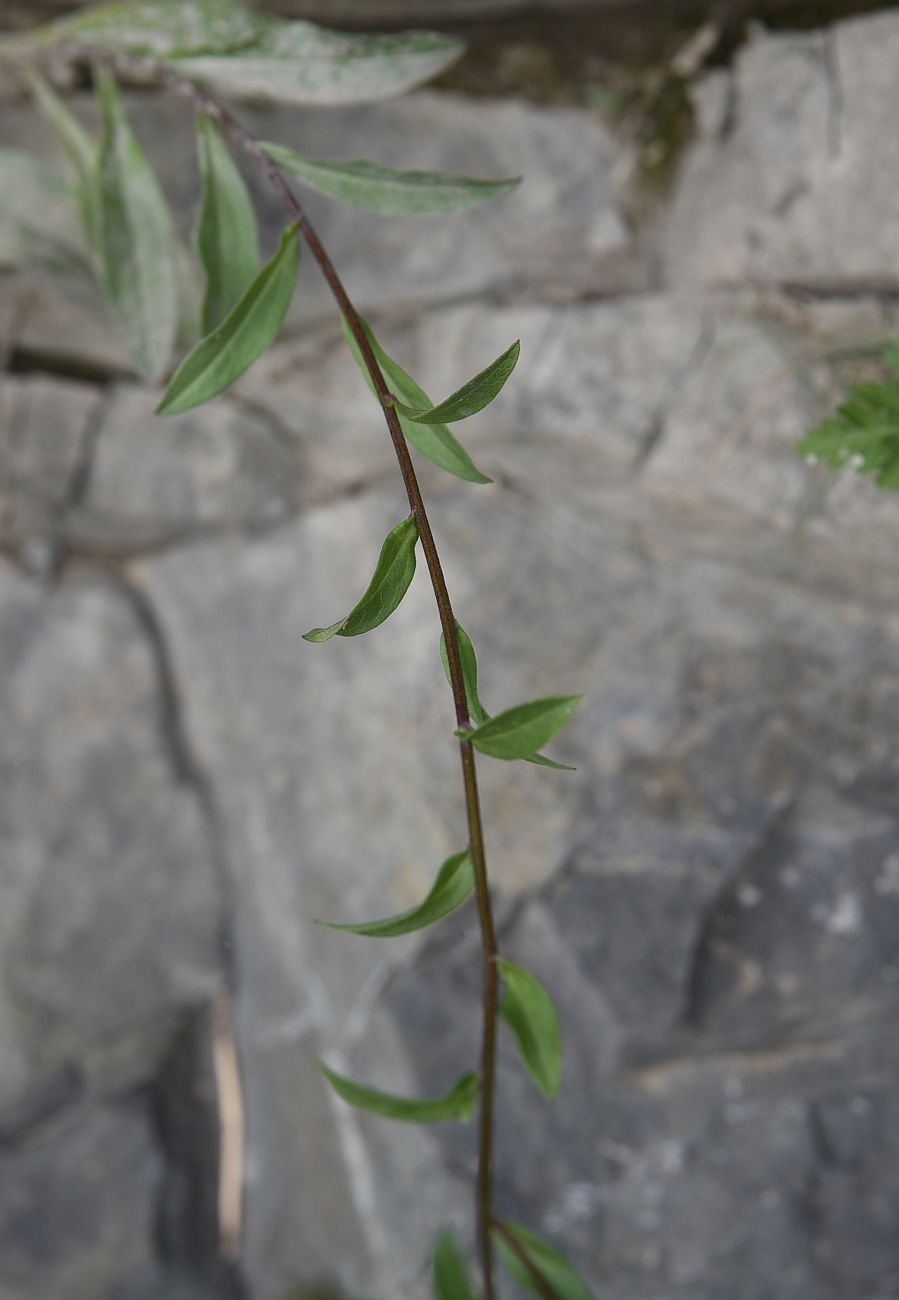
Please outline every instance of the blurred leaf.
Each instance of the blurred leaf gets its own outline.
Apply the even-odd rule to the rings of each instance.
[[[398,412],[399,421],[405,437],[418,451],[440,467],[464,480],[479,483],[488,483],[492,481],[478,470],[468,454],[447,427],[442,424],[423,425],[412,422]],[[382,349],[367,323],[361,320],[363,329],[392,392],[406,401],[416,404],[429,404],[428,397],[409,375]],[[353,355],[371,391],[376,391],[355,338],[344,319],[343,324],[344,335]]]
[[[326,641],[335,635],[348,636],[360,635],[373,629],[385,621],[401,602],[412,580],[415,570],[415,547],[418,540],[418,532],[414,517],[410,515],[391,530],[383,544],[373,577],[363,597],[346,617],[327,627],[313,629],[304,635],[304,639],[318,643]]]
[[[296,224],[283,231],[277,252],[264,267],[223,322],[197,344],[177,369],[157,410],[157,414],[175,414],[204,403],[225,390],[261,356],[275,339],[289,307],[296,280],[300,253]]]
[[[358,207],[384,215],[415,215],[438,212],[450,212],[475,206],[506,193],[520,182],[520,178],[488,180],[419,171],[400,171],[365,160],[331,161],[309,159],[282,145],[267,143],[262,147],[277,164],[314,189]]]
[[[231,57],[204,56],[173,59],[173,66],[183,75],[213,88],[224,96],[295,103],[335,105],[374,101],[400,94],[438,74],[457,58],[464,47],[457,38],[423,32],[377,35],[335,32],[305,21],[270,25],[250,49]]]
[[[0,147],[0,266],[20,268],[41,268],[56,272],[86,274],[86,250],[80,234],[74,194],[66,179],[27,153]]]
[[[476,655],[472,641],[457,620],[456,626],[466,697],[470,718],[475,727],[479,727],[488,722],[491,717],[483,707],[478,694],[478,671]],[[523,761],[557,770],[572,771],[576,768],[558,762],[538,753],[524,755]],[[440,656],[448,683],[452,685],[447,652],[444,638],[441,634],[440,645]]]
[[[426,408],[418,408],[397,402],[397,411],[415,422],[428,424],[459,421],[479,412],[495,399],[514,369],[520,353],[520,343],[516,341],[509,349],[477,375],[437,406]]]
[[[432,888],[422,903],[415,908],[386,919],[360,924],[345,924],[323,923],[328,928],[369,937],[393,937],[406,934],[424,928],[446,916],[464,903],[474,889],[473,866],[467,849],[450,857],[441,866]]]
[[[510,760],[526,758],[534,754],[564,726],[582,697],[574,695],[539,699],[517,706],[493,717],[487,722],[472,730],[456,732],[460,737],[470,742],[480,751],[495,758]]]
[[[103,68],[96,75],[102,122],[102,133],[94,180],[91,222],[102,290],[112,315],[126,339],[132,359],[140,371],[152,380],[159,377],[169,364],[178,325],[179,309],[174,232],[164,196],[145,157],[127,123],[113,76]]]
[[[515,1239],[534,1267],[545,1281],[550,1291],[560,1300],[593,1300],[593,1296],[582,1278],[559,1251],[527,1228],[505,1221],[502,1225]],[[546,1300],[546,1289],[538,1286],[535,1279],[500,1231],[495,1226],[493,1232],[503,1264],[513,1279],[529,1292]]]
[[[528,971],[500,957],[498,961],[504,985],[504,994],[500,1008],[500,1014],[515,1036],[523,1062],[544,1095],[550,1099],[555,1098],[561,1078],[562,1058],[561,1032],[557,1014],[551,999],[540,981]]]
[[[257,275],[259,256],[257,224],[253,204],[244,181],[214,123],[208,117],[200,116],[197,122],[198,161],[202,185],[202,201],[196,236],[197,247],[206,276],[206,286],[202,317],[202,332],[208,333],[221,323],[239,301]]]
[[[869,382],[859,383],[851,387],[846,400],[834,413],[804,436],[796,450],[807,459],[823,461],[835,470],[849,467],[863,474],[873,474],[878,487],[899,489],[899,389],[895,381],[889,380],[883,383]],[[883,358],[887,366],[899,374],[899,356],[896,349],[889,349]]]
[[[477,1295],[471,1282],[466,1264],[460,1252],[454,1235],[451,1229],[444,1227],[438,1235],[435,1245],[433,1260],[433,1271],[434,1291],[436,1300],[477,1300]]]
[[[475,1106],[479,1088],[477,1076],[471,1073],[463,1075],[445,1097],[434,1099],[407,1099],[388,1094],[354,1082],[318,1062],[318,1068],[341,1099],[354,1107],[372,1112],[387,1118],[415,1123],[432,1123],[455,1119],[464,1120],[470,1118]]]
[[[275,22],[232,0],[135,0],[135,2],[98,5],[16,36],[7,37],[0,48],[27,50],[62,43],[78,46],[100,45],[134,56],[225,53],[250,45],[275,26]]]

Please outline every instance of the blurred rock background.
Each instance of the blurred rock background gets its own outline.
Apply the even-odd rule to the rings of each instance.
[[[560,1004],[566,1031],[566,1075],[557,1105],[544,1105],[503,1045],[497,1196],[504,1210],[564,1243],[602,1300],[887,1300],[899,1294],[899,845],[896,793],[899,776],[899,502],[862,481],[803,465],[793,447],[899,328],[899,11],[833,20],[832,6],[807,30],[753,26],[679,7],[568,5],[511,22],[516,3],[329,3],[326,15],[378,21],[465,17],[473,54],[437,88],[365,110],[244,112],[259,133],[315,154],[526,178],[512,199],[468,216],[389,222],[312,197],[309,204],[352,291],[387,345],[434,395],[447,392],[520,335],[524,362],[502,399],[464,430],[466,444],[495,484],[476,489],[421,466],[458,613],[478,645],[488,708],[563,689],[586,697],[556,749],[574,775],[482,762],[489,847],[504,951],[535,969]],[[464,834],[432,601],[422,574],[397,614],[366,641],[307,646],[300,634],[347,609],[365,581],[386,529],[406,512],[388,444],[309,260],[281,340],[227,397],[182,417],[159,421],[96,303],[77,283],[6,273],[0,297],[0,694],[0,1299],[5,1300],[277,1300],[287,1294],[372,1299],[427,1295],[426,1251],[441,1222],[468,1229],[475,1138],[470,1128],[406,1129],[348,1111],[325,1091],[314,1056],[395,1092],[441,1092],[475,1053],[479,1019],[476,915],[471,908],[404,946],[328,934],[314,920],[369,918],[413,904]],[[230,1098],[213,1058],[235,1038],[246,1108],[245,1215],[239,1260],[219,1252],[219,1132]],[[166,97],[134,92],[130,114],[188,230],[196,190],[189,113]],[[53,158],[53,143],[28,105],[10,97],[2,108],[2,142]],[[284,219],[267,193],[257,191],[270,248]],[[11,5],[9,25],[60,5]],[[280,7],[322,18],[322,4]]]

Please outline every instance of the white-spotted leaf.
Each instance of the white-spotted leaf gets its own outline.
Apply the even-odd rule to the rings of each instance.
[[[470,1278],[467,1266],[451,1229],[443,1228],[436,1239],[433,1260],[433,1275],[434,1291],[436,1300],[477,1300],[477,1296]]]
[[[517,340],[511,347],[487,367],[437,406],[428,407],[409,405],[401,401],[396,402],[396,409],[400,414],[417,423],[431,424],[444,422],[450,423],[466,419],[482,410],[496,398],[514,369],[520,354],[520,344]]]
[[[347,616],[327,627],[313,629],[304,635],[304,639],[317,643],[326,641],[337,635],[348,637],[364,634],[383,623],[401,602],[412,580],[415,570],[415,547],[418,540],[418,532],[414,517],[410,515],[393,528],[383,543],[373,577],[364,595]]]
[[[474,869],[468,850],[450,856],[442,865],[431,889],[421,904],[414,908],[391,917],[371,922],[354,924],[320,923],[331,929],[368,937],[390,938],[411,933],[433,924],[461,906],[474,890]]]
[[[365,160],[331,161],[306,158],[289,148],[275,143],[267,143],[262,147],[279,166],[319,192],[381,215],[417,215],[439,212],[451,212],[475,206],[504,194],[517,185],[521,178],[491,180],[420,171],[400,171]]]
[[[562,1052],[561,1030],[555,1008],[543,985],[528,971],[500,957],[499,964],[504,991],[499,1013],[516,1039],[523,1063],[544,1095],[550,1099],[555,1097],[561,1080]]]
[[[335,32],[303,20],[270,25],[250,47],[232,56],[203,55],[172,59],[173,66],[180,74],[204,84],[227,97],[322,105],[337,105],[376,101],[402,93],[438,74],[459,56],[464,46],[457,38],[424,32],[373,35]]]
[[[225,53],[249,46],[276,25],[275,21],[256,13],[248,6],[232,0],[130,0],[130,2],[97,5],[5,40],[2,45],[14,50],[34,49],[59,44],[77,47],[104,46],[130,55],[159,57],[173,55]]]
[[[470,1073],[462,1076],[445,1096],[434,1099],[414,1099],[395,1096],[353,1081],[318,1062],[318,1068],[340,1098],[351,1106],[392,1119],[415,1123],[433,1123],[451,1120],[468,1120],[473,1112],[479,1088],[477,1076]]]
[[[494,1226],[493,1232],[503,1264],[515,1282],[532,1294],[547,1300],[550,1294],[558,1300],[594,1300],[591,1291],[581,1276],[557,1249],[523,1226],[505,1221],[501,1227]],[[502,1229],[513,1237],[520,1251],[525,1254],[531,1265],[530,1270],[515,1249],[511,1246]],[[538,1274],[544,1285],[539,1284],[533,1272]]]
[[[241,299],[220,325],[198,343],[177,369],[157,409],[158,414],[176,414],[208,401],[229,387],[260,357],[275,339],[287,312],[295,285],[299,260],[299,243],[296,224],[283,231],[277,252],[258,274]]]
[[[202,190],[202,200],[196,235],[196,244],[206,278],[202,318],[203,333],[209,333],[224,320],[241,298],[257,275],[259,258],[257,225],[253,204],[246,186],[217,128],[209,118],[200,115],[197,124],[197,147]]]
[[[102,123],[102,132],[91,197],[90,226],[98,264],[101,288],[110,311],[125,339],[135,366],[150,379],[158,378],[169,364],[180,319],[174,232],[166,202],[155,176],[127,122],[114,79],[106,69],[99,70],[97,84]]]
[[[421,424],[408,420],[398,411],[399,422],[405,437],[418,451],[440,467],[464,480],[482,484],[493,481],[479,471],[464,448],[444,424]],[[362,321],[362,326],[390,389],[397,396],[415,405],[429,405],[428,397],[412,378],[381,347],[367,323]],[[343,324],[344,335],[354,358],[371,390],[375,391],[368,369],[352,332],[344,319]]]
[[[514,707],[495,716],[474,729],[455,733],[461,738],[471,742],[479,751],[492,757],[509,761],[531,757],[565,725],[582,697],[577,695],[542,698]]]

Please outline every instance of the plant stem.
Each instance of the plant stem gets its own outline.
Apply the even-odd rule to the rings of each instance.
[[[506,1223],[500,1219],[492,1219],[491,1226],[503,1239],[511,1250],[519,1260],[529,1276],[538,1294],[545,1300],[559,1300],[557,1292],[541,1270],[533,1261],[528,1253]]]
[[[470,722],[454,615],[440,559],[412,460],[387,384],[362,324],[336,269],[306,213],[280,168],[271,160],[258,140],[219,102],[161,62],[129,59],[102,52],[100,57],[124,69],[146,73],[192,103],[200,111],[216,122],[258,165],[283,200],[318,265],[359,348],[380,403],[386,421],[427,564],[445,642],[457,725],[461,729],[470,728]],[[491,1229],[492,1215],[492,1172],[498,995],[499,991],[498,952],[488,876],[474,750],[470,743],[461,739],[460,746],[470,850],[473,864],[482,943],[483,975],[483,1017],[480,1080],[479,1152],[476,1202],[479,1252],[486,1300],[494,1300],[495,1290]]]

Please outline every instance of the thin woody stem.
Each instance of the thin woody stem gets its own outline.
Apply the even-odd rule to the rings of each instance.
[[[428,568],[445,643],[457,725],[462,730],[471,726],[465,689],[455,619],[440,558],[410,453],[385,379],[367,335],[337,271],[308,216],[280,168],[270,158],[258,140],[225,107],[199,87],[177,75],[169,66],[152,60],[134,59],[91,50],[89,56],[126,70],[147,74],[184,98],[221,127],[236,145],[252,157],[285,204],[321,271],[361,353],[384,414]],[[483,1020],[480,1077],[479,1153],[476,1204],[479,1248],[485,1300],[495,1300],[492,1234],[492,1172],[498,995],[499,991],[498,952],[488,877],[474,751],[470,742],[459,740],[470,850],[473,864],[482,943],[483,973]]]

